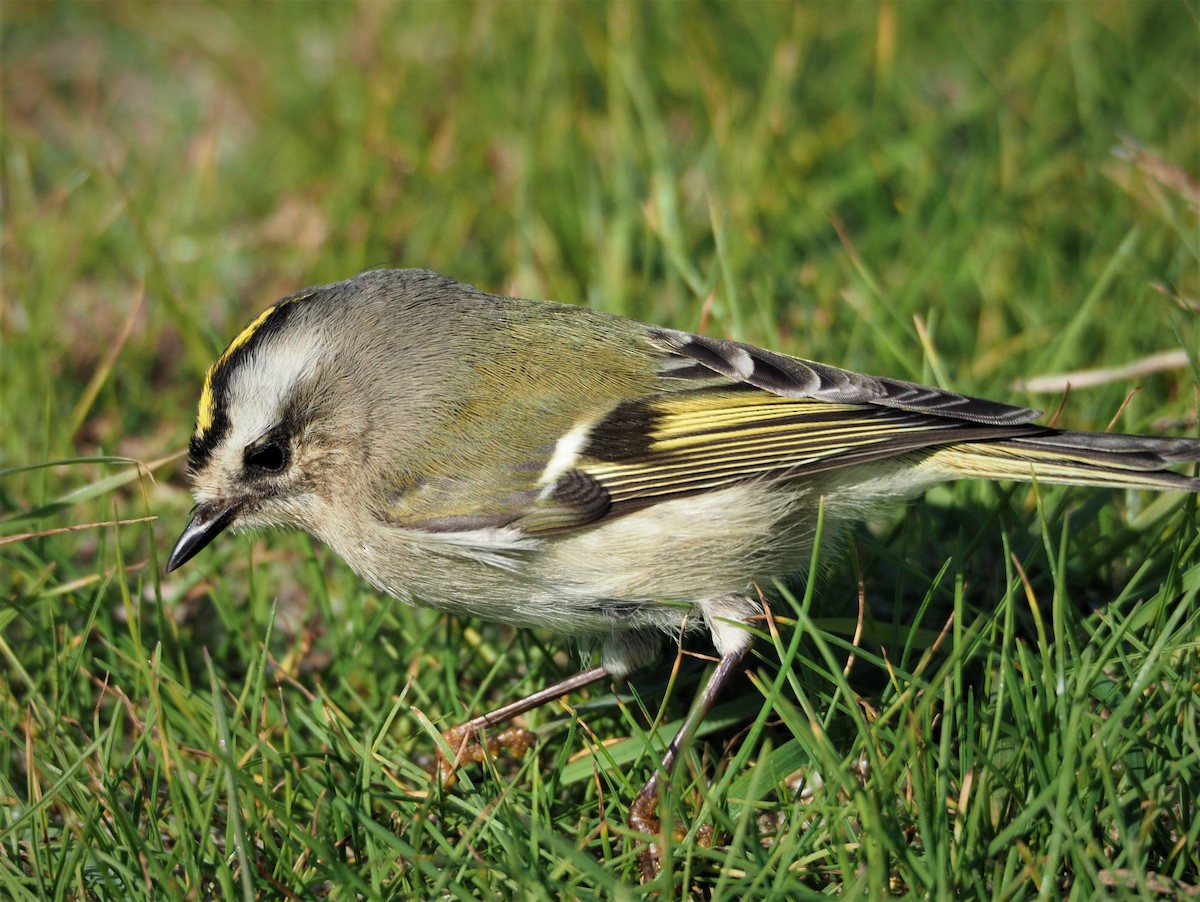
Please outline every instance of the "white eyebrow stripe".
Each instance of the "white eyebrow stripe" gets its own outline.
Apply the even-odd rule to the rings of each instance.
[[[312,376],[321,360],[315,335],[291,332],[274,336],[270,342],[261,345],[245,358],[231,378],[229,398],[237,401],[230,404],[232,446],[239,449],[265,434],[281,421],[287,403],[298,384]],[[232,408],[237,410],[237,421],[232,420]]]

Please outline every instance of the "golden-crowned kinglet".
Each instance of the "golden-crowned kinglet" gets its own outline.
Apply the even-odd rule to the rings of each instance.
[[[169,571],[185,563],[224,530],[272,526],[303,529],[327,544],[379,590],[441,610],[602,640],[601,665],[466,725],[470,733],[601,678],[621,677],[653,658],[663,636],[704,627],[721,655],[719,664],[662,762],[664,774],[751,643],[744,622],[762,611],[758,592],[807,568],[822,502],[826,541],[851,522],[942,481],[966,477],[1186,491],[1200,491],[1200,480],[1163,469],[1168,464],[1200,460],[1200,440],[1069,432],[1032,423],[1037,412],[897,380],[863,375],[741,344],[665,329],[578,307],[495,296],[425,270],[376,271],[286,297],[257,317],[223,352],[205,377],[188,461],[197,507],[169,557]],[[634,805],[654,804],[657,772]]]

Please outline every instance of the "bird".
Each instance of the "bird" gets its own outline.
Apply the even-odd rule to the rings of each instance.
[[[706,632],[718,654],[716,667],[629,810],[629,824],[651,833],[661,782],[752,644],[749,623],[764,611],[760,592],[806,574],[820,518],[822,549],[851,526],[944,481],[972,478],[1196,493],[1200,480],[1170,467],[1200,461],[1200,439],[1068,431],[1035,422],[1040,412],[897,379],[862,374],[746,344],[669,329],[578,306],[492,294],[422,269],[375,269],[333,284],[311,287],[273,303],[234,338],[205,373],[186,465],[196,504],[167,561],[173,572],[224,532],[272,528],[303,530],[330,547],[379,592],[445,612],[587,639],[598,645],[600,662],[529,696],[472,719],[448,734],[460,749],[480,733],[553,699],[603,680],[619,681],[656,660],[666,637]]]

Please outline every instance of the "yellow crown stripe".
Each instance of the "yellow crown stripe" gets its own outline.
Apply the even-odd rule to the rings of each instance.
[[[273,305],[265,310],[246,327],[230,344],[215,362],[207,370],[202,389],[197,420],[196,435],[201,438],[206,431],[212,427],[214,417],[215,401],[212,385],[215,375],[237,349],[245,344],[263,324],[281,305]]]

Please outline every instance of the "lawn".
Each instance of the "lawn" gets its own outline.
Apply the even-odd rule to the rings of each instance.
[[[620,687],[603,685],[525,716],[538,741],[530,753],[465,768],[451,787],[430,776],[441,730],[574,671],[579,650],[550,634],[443,616],[377,595],[327,549],[300,535],[227,536],[170,576],[162,567],[191,507],[183,460],[205,368],[241,327],[278,296],[377,266],[425,266],[493,291],[572,302],[878,373],[1045,409],[1070,428],[1197,436],[1200,378],[1200,14],[1194,1],[1030,4],[865,3],[6,3],[0,9],[0,192],[0,897],[16,899],[245,898],[801,898],[837,894],[926,898],[1163,898],[1200,894],[1200,516],[1196,497],[979,483],[947,485],[855,532],[843,555],[777,605],[744,669],[689,749],[665,795],[661,874],[643,878],[644,842],[624,825],[628,806],[694,694],[711,651],[698,642]]]

